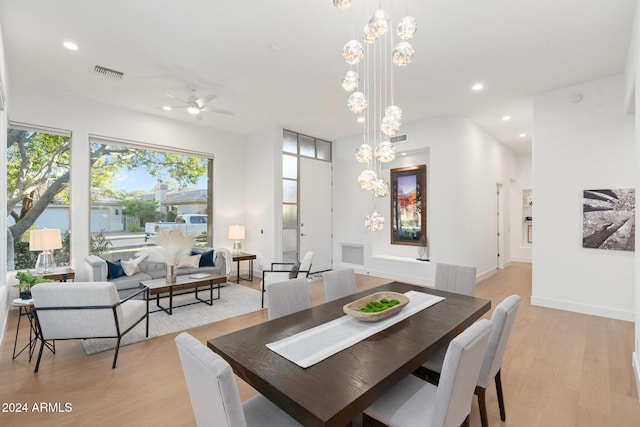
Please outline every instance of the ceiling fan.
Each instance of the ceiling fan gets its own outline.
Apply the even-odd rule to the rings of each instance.
[[[187,112],[195,116],[199,120],[203,120],[202,113],[209,111],[227,115],[234,116],[235,112],[230,111],[206,105],[208,103],[217,98],[217,96],[212,94],[201,97],[197,97],[195,89],[191,89],[191,94],[186,101],[178,98],[170,94],[166,95],[184,105],[171,106],[170,109],[179,108],[186,108]]]

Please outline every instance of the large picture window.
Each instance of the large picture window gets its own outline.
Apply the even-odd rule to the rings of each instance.
[[[69,265],[70,225],[69,216],[70,198],[69,189],[70,147],[70,133],[58,130],[10,127],[7,136],[7,186],[8,238],[7,262],[8,270],[34,269],[39,252],[30,246],[30,234],[32,230],[53,229],[60,229],[61,247],[54,248],[53,254],[57,265]]]
[[[196,240],[203,246],[210,246],[212,242],[211,216],[212,206],[210,187],[214,159],[187,153],[164,151],[153,148],[91,139],[91,198],[90,216],[91,254],[98,255],[105,252],[129,251],[153,244],[153,239],[160,229],[178,227],[186,233],[196,235]]]

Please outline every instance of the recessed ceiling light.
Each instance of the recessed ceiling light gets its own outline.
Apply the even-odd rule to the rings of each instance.
[[[359,116],[357,119],[357,122],[360,123],[364,123],[365,119],[363,116]]]
[[[171,111],[172,109],[172,107],[168,105],[166,105],[161,108],[165,111]]]
[[[524,138],[528,136],[527,135],[526,133],[520,133],[519,136],[520,138]]]
[[[507,115],[503,116],[502,119],[503,121],[507,121],[511,120],[511,116]]]
[[[65,41],[63,44],[64,47],[70,50],[77,51],[79,48],[77,44],[73,42],[69,41]]]
[[[484,87],[483,83],[477,82],[479,83],[475,83],[472,87],[472,90],[475,91],[481,91]]]

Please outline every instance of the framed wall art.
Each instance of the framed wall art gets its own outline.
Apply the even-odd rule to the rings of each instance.
[[[390,169],[391,196],[391,244],[426,246],[426,165],[419,165],[407,167]]]
[[[635,241],[635,189],[630,187],[625,189],[610,189],[588,190],[583,191],[583,248],[589,248],[628,251],[634,251]]]

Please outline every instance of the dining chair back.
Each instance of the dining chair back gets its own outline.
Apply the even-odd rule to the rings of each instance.
[[[496,386],[499,408],[502,422],[506,420],[506,414],[503,395],[501,379],[501,368],[504,354],[515,320],[516,315],[521,302],[521,297],[515,294],[506,298],[495,308],[491,318],[492,326],[492,330],[487,351],[480,372],[476,389],[481,417],[482,427],[488,427],[485,396],[486,389],[493,378]]]
[[[482,427],[488,427],[485,393],[488,386],[492,379],[495,381],[501,418],[505,422],[506,417],[500,372],[504,354],[510,334],[514,324],[516,315],[521,302],[521,297],[515,294],[506,298],[496,306],[491,317],[492,328],[488,347],[479,374],[475,393],[478,397],[478,404],[481,417]],[[442,349],[435,354],[423,365],[424,371],[418,373],[426,379],[437,382],[443,368],[444,350]]]
[[[476,280],[476,267],[441,263],[436,263],[435,288],[441,290],[462,294],[469,296],[475,296]]]
[[[301,426],[298,423],[260,394],[241,404],[234,374],[229,364],[221,357],[188,333],[184,332],[175,337],[176,343],[197,427],[213,426],[220,427],[238,427],[271,425],[276,426]]]
[[[357,289],[355,275],[353,268],[332,271],[328,271],[323,274],[324,290],[325,290],[326,302],[332,301],[356,293]]]
[[[448,347],[444,361],[440,383],[436,386],[413,375],[409,375],[380,398],[364,412],[363,426],[381,425],[371,421],[371,418],[389,426],[414,427],[418,420],[425,420],[425,425],[432,427],[457,427],[464,424],[468,425],[468,421],[474,390],[484,355],[488,345],[492,322],[484,319],[473,324],[451,341]]]
[[[266,287],[268,314],[270,320],[278,318],[311,307],[311,302],[307,279],[305,278],[297,278],[269,284]]]
[[[311,251],[307,251],[300,262],[273,262],[268,270],[263,270],[262,274],[261,289],[262,293],[261,302],[261,307],[264,307],[264,294],[266,290],[266,286],[270,284],[296,278],[304,278],[308,277],[311,269],[314,253]]]

